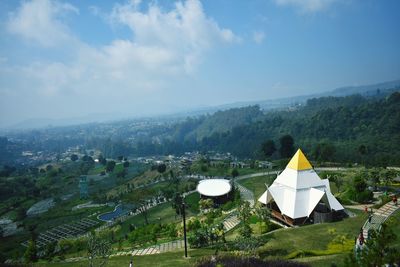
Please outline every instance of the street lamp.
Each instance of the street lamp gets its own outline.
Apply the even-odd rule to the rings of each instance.
[[[182,212],[183,222],[184,238],[185,257],[186,259],[187,257],[187,245],[186,228],[186,224],[185,211],[185,207],[186,205],[184,201],[184,197],[182,200]]]

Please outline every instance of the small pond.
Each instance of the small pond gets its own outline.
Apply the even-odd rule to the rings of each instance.
[[[115,207],[114,211],[105,213],[98,216],[98,219],[104,221],[112,221],[122,216],[127,214],[132,210],[133,206],[131,205],[126,205],[120,204]]]

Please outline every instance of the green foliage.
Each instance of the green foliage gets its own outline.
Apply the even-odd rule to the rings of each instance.
[[[195,217],[190,218],[187,222],[187,230],[190,231],[195,231],[201,228],[201,224],[199,220]]]
[[[241,228],[239,230],[240,235],[244,238],[250,238],[252,233],[252,229],[249,224],[250,223],[243,223]]]
[[[202,211],[209,209],[213,207],[214,203],[213,204],[213,199],[209,198],[205,198],[207,199],[201,199],[199,202],[199,204],[200,210],[204,210]]]
[[[218,225],[210,226],[204,225],[203,227],[199,228],[189,235],[188,240],[189,243],[192,248],[198,248],[208,246],[209,244],[213,244],[220,241],[225,242],[225,238],[224,233],[223,226],[224,225],[220,224]]]
[[[367,190],[367,184],[365,178],[365,173],[359,173],[353,178],[352,182],[348,187],[346,194],[351,200],[361,203],[365,203],[373,199],[373,194],[371,191]]]
[[[161,145],[155,145],[150,142],[140,144],[135,148],[136,154],[140,155],[178,153],[191,150],[198,150],[202,151],[213,150],[232,153],[237,156],[246,158],[259,156],[261,144],[267,140],[277,140],[282,137],[282,133],[290,133],[296,140],[296,144],[306,152],[311,152],[317,144],[326,143],[334,146],[336,151],[332,156],[332,161],[351,162],[349,163],[360,162],[366,164],[383,166],[400,164],[400,151],[395,148],[400,146],[400,122],[400,104],[396,93],[387,99],[367,99],[360,96],[334,97],[327,97],[309,100],[305,106],[292,111],[279,111],[269,112],[260,120],[252,121],[229,124],[229,120],[237,118],[238,114],[231,114],[241,111],[243,115],[251,113],[251,109],[222,111],[217,114],[199,119],[189,119],[173,128],[175,132],[170,134],[170,138]],[[290,149],[282,153],[287,157],[291,157],[293,153]],[[198,129],[203,128],[202,124],[207,125],[208,129],[204,131]],[[225,117],[216,123],[217,118]],[[361,145],[366,148],[360,150]]]
[[[107,161],[106,167],[106,171],[108,172],[112,172],[114,169],[116,165],[116,162],[114,161]]]
[[[276,150],[275,143],[273,140],[268,140],[263,143],[262,143],[261,147],[262,151],[267,158],[271,157]]]
[[[294,140],[292,136],[290,135],[284,135],[279,139],[280,143],[280,146],[279,151],[282,158],[289,158],[293,156],[295,150],[294,145]]]
[[[108,260],[109,257],[111,253],[111,244],[105,239],[99,236],[92,233],[92,234],[89,235],[87,243],[87,253],[89,264],[90,267],[95,266],[95,263],[98,262],[98,266],[104,266]]]
[[[232,170],[231,174],[234,179],[236,177],[239,176],[239,172],[236,168]]]
[[[37,251],[36,244],[34,240],[30,240],[28,244],[28,246],[24,254],[24,259],[25,263],[30,263],[35,262],[38,260],[37,255]]]
[[[336,148],[331,144],[329,143],[320,143],[315,146],[315,147],[312,154],[313,154],[314,159],[320,162],[327,161],[333,161],[335,157]]]
[[[159,223],[152,223],[154,224],[149,224],[135,229],[128,234],[128,239],[130,243],[134,246],[142,246],[146,244],[152,244],[156,243],[158,239],[166,238],[170,238],[175,239],[178,235],[178,231],[176,223],[161,224]]]
[[[195,192],[191,194],[190,194],[185,197],[185,203],[187,204],[188,208],[191,212],[195,213],[195,214],[199,212],[199,205],[200,197],[199,193]]]
[[[157,171],[160,173],[164,173],[165,172],[167,167],[166,166],[163,162],[162,164],[157,165]]]
[[[251,214],[251,210],[249,202],[243,200],[238,208],[239,217],[242,222],[246,224],[247,222],[248,224]]]

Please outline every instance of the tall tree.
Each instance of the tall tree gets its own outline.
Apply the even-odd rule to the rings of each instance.
[[[236,178],[239,174],[239,172],[236,168],[232,170],[231,174],[233,178]]]
[[[313,151],[313,155],[315,159],[316,160],[320,162],[325,161],[330,161],[334,160],[334,156],[336,151],[335,147],[332,144],[328,143],[320,143],[318,144],[317,144]]]
[[[251,215],[251,209],[250,205],[248,201],[242,201],[241,204],[238,209],[238,213],[239,217],[242,222],[242,226],[240,230],[240,235],[241,233],[242,237],[247,238],[251,236],[252,230],[249,224],[250,224],[249,220]]]
[[[114,169],[116,164],[115,161],[108,161],[106,165],[106,171],[108,172],[112,172]]]
[[[294,155],[294,140],[292,136],[290,135],[285,135],[280,138],[280,149],[279,151],[282,158],[288,158]]]
[[[160,173],[164,173],[166,170],[166,164],[162,163],[157,166],[157,171]]]
[[[275,142],[272,140],[268,140],[263,143],[262,144],[262,150],[265,156],[266,157],[268,158],[272,156],[272,155],[276,150]]]
[[[76,154],[72,154],[70,157],[71,160],[73,161],[77,161],[78,160],[78,156]]]

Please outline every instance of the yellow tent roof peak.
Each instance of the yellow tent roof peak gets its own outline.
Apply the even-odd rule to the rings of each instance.
[[[304,154],[301,150],[302,149],[298,149],[298,150],[292,158],[288,164],[287,167],[295,170],[303,170],[312,169],[312,166]]]

